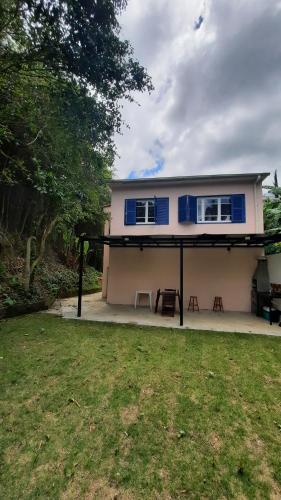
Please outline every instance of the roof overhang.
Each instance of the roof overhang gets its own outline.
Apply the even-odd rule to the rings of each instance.
[[[96,237],[92,237],[87,235],[81,235],[81,239],[85,241],[90,241],[105,245],[112,247],[139,248],[179,248],[182,246],[186,248],[248,248],[263,247],[270,244],[281,242],[281,234],[268,235],[260,234],[240,234],[234,235],[224,234],[218,235],[202,234],[200,235],[143,235],[139,236],[133,235],[122,235],[118,236],[112,235]]]
[[[234,174],[212,175],[190,176],[164,177],[145,178],[135,179],[117,179],[111,180],[109,184],[112,189],[118,188],[131,187],[129,188],[137,187],[161,185],[167,185],[192,184],[215,184],[229,182],[253,182],[262,181],[271,174],[267,172],[260,173]]]

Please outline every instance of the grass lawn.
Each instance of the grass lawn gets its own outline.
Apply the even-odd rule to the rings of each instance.
[[[65,320],[45,314],[38,314],[0,322],[0,363],[1,375],[0,444],[1,498],[6,499],[165,499],[190,498],[207,499],[238,498],[281,499],[281,338],[237,334],[174,330],[126,325],[115,325]]]

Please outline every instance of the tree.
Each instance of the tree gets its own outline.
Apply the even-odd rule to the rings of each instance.
[[[120,26],[117,17],[126,6],[127,0],[1,0],[0,15],[1,13],[0,36],[1,45],[0,60],[3,71],[17,72],[19,68],[34,69],[34,64],[39,72],[42,66],[57,76],[78,82],[81,86],[91,87],[93,91],[98,93],[112,103],[123,97],[130,97],[130,92],[148,90],[152,89],[151,81],[145,70],[138,62],[133,59],[133,52],[129,42],[120,38]]]
[[[2,231],[14,232],[26,242],[26,288],[29,288],[32,276],[43,255],[47,238],[55,228],[72,233],[74,225],[84,220],[102,220],[104,203],[108,196],[107,182],[110,178],[115,152],[113,134],[121,127],[120,98],[132,99],[132,91],[150,91],[152,87],[151,81],[145,70],[133,57],[132,49],[128,41],[121,39],[118,16],[126,5],[125,0],[4,0],[0,0],[0,64],[3,72],[0,81],[0,222]]]
[[[266,186],[269,192],[270,197],[269,195],[266,199],[264,203],[264,216],[265,232],[270,234],[275,233],[281,233],[281,189],[278,182],[277,171],[275,171],[274,176],[274,181],[273,186]],[[267,253],[273,253],[281,250],[281,245],[279,243],[269,246],[271,247],[267,249]]]

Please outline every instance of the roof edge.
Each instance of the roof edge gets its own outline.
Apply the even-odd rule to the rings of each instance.
[[[112,179],[109,184],[113,187],[116,187],[126,185],[159,184],[165,184],[187,182],[194,183],[211,182],[233,180],[249,180],[249,181],[257,179],[260,177],[261,181],[262,181],[270,175],[270,172],[260,172],[256,173],[252,173],[224,174],[206,175],[192,176],[184,176],[162,177],[139,178],[137,179]]]

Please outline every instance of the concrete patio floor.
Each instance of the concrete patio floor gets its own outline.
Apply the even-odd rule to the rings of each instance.
[[[184,318],[184,327],[179,327],[179,314],[172,318],[160,315],[162,314],[151,312],[148,308],[139,307],[135,310],[133,306],[115,305],[107,304],[100,293],[93,294],[84,296],[82,302],[82,314],[81,318],[77,318],[77,297],[57,300],[47,313],[56,314],[68,319],[77,319],[95,321],[119,323],[127,323],[141,325],[166,327],[171,328],[182,328],[200,330],[235,332],[281,336],[281,328],[275,323],[270,326],[269,322],[255,316],[249,313],[235,312],[216,313],[211,311],[189,312],[185,311]]]

